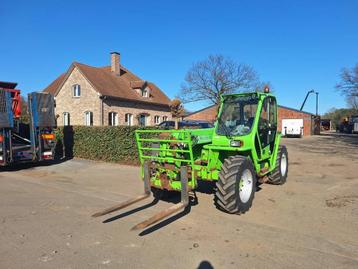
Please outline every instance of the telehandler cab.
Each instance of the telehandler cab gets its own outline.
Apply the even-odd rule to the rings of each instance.
[[[189,192],[195,190],[198,185],[198,179],[205,181],[216,181],[215,206],[226,213],[239,214],[244,213],[250,209],[255,193],[257,184],[266,182],[278,185],[285,184],[288,172],[288,153],[285,146],[280,146],[281,135],[277,130],[277,104],[276,99],[269,91],[226,95],[222,96],[218,116],[214,128],[206,129],[156,130],[136,130],[136,138],[144,182],[144,194],[92,215],[96,217],[116,211],[149,197],[152,189],[175,191],[181,192],[181,202],[155,215],[143,222],[133,227],[132,229],[143,229],[188,206],[189,202]]]

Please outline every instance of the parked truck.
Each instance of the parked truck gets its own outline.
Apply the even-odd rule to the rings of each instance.
[[[354,116],[351,117],[352,131],[354,133],[358,133],[358,115]]]
[[[358,133],[358,115],[351,115],[353,116],[343,118],[336,128],[338,132],[351,134],[352,133]]]
[[[26,124],[21,121],[21,99],[20,90],[16,89],[17,83],[7,82],[0,82],[0,166],[7,166],[25,162],[37,162],[45,160],[52,160],[54,156],[55,141],[54,128],[56,125],[54,110],[55,104],[53,96],[47,93],[32,92],[28,94],[28,110],[30,121]]]

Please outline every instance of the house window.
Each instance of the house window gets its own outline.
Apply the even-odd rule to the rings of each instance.
[[[168,117],[166,116],[164,116],[162,117],[163,121],[167,121],[168,119]]]
[[[139,126],[146,126],[147,124],[147,115],[143,114],[140,114],[138,120]]]
[[[76,84],[72,86],[73,92],[73,97],[80,97],[81,93],[81,88],[79,84]]]
[[[64,112],[63,115],[63,125],[65,126],[69,126],[70,124],[70,113],[66,112]]]
[[[129,113],[126,113],[125,116],[125,124],[128,126],[132,126],[133,124],[133,115]]]
[[[85,113],[85,125],[88,126],[93,126],[93,112],[87,111]]]
[[[143,89],[142,92],[142,96],[145,97],[149,97],[149,93],[147,89]]]
[[[161,120],[160,116],[155,116],[154,118],[154,122],[155,124],[159,124],[160,122],[160,118]]]
[[[117,126],[118,124],[118,117],[117,113],[113,112],[110,112],[108,115],[108,125],[111,126]]]

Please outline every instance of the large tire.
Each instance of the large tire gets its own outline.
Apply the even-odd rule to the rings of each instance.
[[[276,163],[276,167],[275,168],[268,177],[269,178],[268,183],[276,185],[281,185],[285,183],[287,178],[288,172],[288,153],[286,147],[282,145],[280,145],[278,151]]]
[[[257,180],[256,173],[253,166],[252,161],[248,158],[241,156],[232,156],[225,160],[219,174],[219,179],[216,184],[217,188],[215,196],[215,204],[217,208],[225,212],[233,214],[239,214],[244,213],[250,209],[256,189],[256,184]]]

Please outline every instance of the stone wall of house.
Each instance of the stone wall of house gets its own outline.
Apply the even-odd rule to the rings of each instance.
[[[133,125],[139,125],[138,117],[141,113],[147,115],[147,125],[152,126],[157,125],[154,121],[154,116],[159,116],[162,123],[163,117],[167,117],[168,121],[172,118],[168,107],[159,106],[154,104],[149,104],[137,102],[132,102],[120,100],[107,99],[103,101],[104,123],[105,126],[109,125],[109,113],[112,112],[117,113],[118,121],[118,125],[126,125],[125,120],[125,114],[129,113],[133,115]]]
[[[77,67],[75,67],[62,87],[56,97],[56,115],[58,115],[57,124],[59,126],[63,126],[64,122],[64,118],[63,113],[66,112],[70,113],[70,125],[85,125],[85,112],[90,110],[93,114],[93,125],[97,126],[101,125],[101,101],[98,94],[91,85],[88,81],[82,74]],[[72,86],[79,83],[81,91],[80,97],[73,97],[73,91]]]

